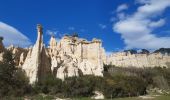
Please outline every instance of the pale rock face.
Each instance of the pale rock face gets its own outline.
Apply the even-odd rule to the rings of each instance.
[[[124,52],[117,52],[119,53],[114,53],[107,57],[107,64],[110,64],[122,67],[131,67],[129,66],[134,67],[153,67],[157,66],[164,67],[168,67],[167,64],[168,63],[170,63],[170,56],[161,54],[162,53],[158,53],[144,54],[132,54]]]
[[[45,48],[43,44],[42,33],[42,28],[39,24],[38,27],[38,37],[35,45],[34,45],[33,49],[29,51],[26,58],[24,63],[22,67],[23,70],[25,70],[26,74],[29,78],[30,79],[30,83],[32,84],[37,81],[41,81],[44,77],[50,73],[50,65],[51,65],[49,61],[48,55]]]
[[[15,59],[14,60],[14,61],[17,66],[17,67],[21,67],[21,66],[23,63],[25,59],[28,52],[28,51],[29,50],[18,47],[15,47],[12,45],[8,47],[7,50],[12,52],[13,55]]]
[[[3,37],[0,37],[0,61],[3,61],[3,56],[4,48],[5,50],[2,40],[3,42]]]
[[[50,44],[48,48],[46,48],[43,44],[42,28],[41,25],[38,25],[38,35],[37,40],[35,44],[32,48],[27,49],[11,46],[6,49],[13,53],[15,57],[15,61],[16,65],[22,68],[26,73],[30,81],[30,84],[43,80],[46,76],[47,75],[52,74],[58,78],[62,79],[63,80],[67,77],[85,75],[90,75],[103,76],[103,65],[105,58],[105,53],[100,40],[94,39],[91,41],[87,41],[87,40],[76,37],[70,36],[65,36],[61,39],[59,43],[57,43],[55,38],[53,35],[50,40]]]
[[[3,53],[0,53],[0,62],[3,61]]]
[[[21,53],[20,57],[19,66],[22,66],[24,62],[25,58],[24,60],[25,56],[24,58],[24,53]]]
[[[53,74],[55,74],[57,78],[64,79],[65,77],[78,76],[81,74],[86,75],[92,75],[103,76],[103,63],[102,56],[104,56],[103,48],[101,47],[101,43],[99,40],[95,39],[91,42],[87,41],[83,39],[80,39],[76,37],[68,36],[64,36],[61,40],[57,45],[57,48],[56,46],[52,46],[51,44],[55,43],[53,39],[51,39],[51,41],[53,40],[53,42],[50,42],[50,49],[49,51],[53,51],[54,49],[59,52],[57,53],[51,52],[50,55],[52,55],[51,63],[52,63],[51,69],[52,69]]]
[[[3,42],[3,37],[0,37],[0,53],[4,51],[4,48],[5,50],[2,40]]]
[[[94,93],[95,95],[90,98],[94,99],[98,99],[96,100],[103,99],[104,99],[104,97],[103,93],[102,93],[98,91],[94,91]]]
[[[55,49],[57,47],[57,43],[55,37],[53,35],[50,40],[50,47],[51,49]]]

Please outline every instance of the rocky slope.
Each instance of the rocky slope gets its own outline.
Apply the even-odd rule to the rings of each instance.
[[[158,53],[141,54],[133,54],[129,52],[116,52],[118,53],[114,53],[108,56],[107,59],[107,64],[110,64],[122,67],[157,67],[155,66],[160,67],[168,67],[170,63],[170,57],[167,53],[163,54],[158,52]]]

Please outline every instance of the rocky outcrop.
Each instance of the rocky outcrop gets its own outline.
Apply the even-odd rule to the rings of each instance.
[[[59,78],[63,79],[66,77],[84,75],[88,75],[90,74],[99,76],[103,76],[103,64],[102,55],[100,55],[105,53],[103,53],[103,49],[101,46],[101,41],[95,39],[91,42],[87,41],[86,40],[71,36],[64,36],[58,44],[57,45],[55,40],[54,42],[54,37],[51,38],[49,49],[51,58],[51,65],[52,63],[51,69],[54,75]]]
[[[12,45],[8,47],[7,46],[7,50],[12,52],[12,53],[14,57],[14,61],[17,67],[21,67],[21,66],[24,62],[26,58],[27,52],[28,54],[28,49],[21,48],[19,47],[15,47]]]
[[[14,61],[17,66],[22,68],[26,73],[26,74],[29,78],[31,84],[38,81],[40,82],[44,79],[45,79],[47,75],[52,74],[56,77],[64,80],[66,77],[77,76],[86,75],[90,75],[103,76],[103,63],[106,64],[110,64],[123,67],[127,67],[131,66],[136,67],[153,67],[157,66],[166,67],[170,66],[170,56],[165,53],[166,52],[170,50],[168,49],[161,49],[153,53],[149,53],[149,51],[145,50],[143,50],[143,52],[139,54],[134,51],[120,52],[111,54],[110,56],[106,57],[104,47],[103,49],[101,40],[95,39],[91,40],[93,41],[88,41],[84,39],[80,38],[79,39],[76,35],[72,36],[67,36],[67,35],[61,38],[61,39],[57,44],[57,42],[54,36],[51,37],[50,42],[48,47],[45,47],[43,43],[43,30],[41,25],[38,25],[37,28],[38,37],[34,46],[27,49],[11,46],[6,49],[5,48],[2,42],[3,38],[1,36],[0,39],[0,61],[4,60],[2,58],[4,50],[7,50],[12,52],[14,56]]]
[[[4,46],[2,40],[3,42],[3,37],[0,37],[0,52],[1,54],[4,50]]]
[[[63,80],[67,77],[85,75],[92,75],[103,76],[103,62],[104,64],[106,58],[105,55],[104,48],[102,48],[102,44],[100,40],[96,39],[91,40],[93,41],[88,41],[84,39],[76,37],[77,36],[64,36],[57,44],[55,37],[53,36],[51,37],[49,46],[46,48],[43,43],[43,38],[42,27],[43,26],[39,25],[37,26],[38,34],[37,40],[35,44],[32,48],[27,49],[11,46],[6,49],[10,51],[14,54],[15,60],[14,60],[16,65],[24,70],[29,78],[31,84],[32,84],[37,81],[41,82],[48,74],[52,74],[58,78],[63,79]]]
[[[5,49],[2,41],[3,41],[3,37],[0,37],[0,61],[3,61],[3,53]]]
[[[37,40],[33,48],[29,48],[26,58],[25,57],[24,52],[20,53],[20,57],[19,64],[25,71],[30,80],[31,84],[37,81],[41,81],[46,75],[51,74],[52,74],[58,78],[63,79],[63,80],[67,77],[84,75],[88,75],[90,74],[92,75],[103,76],[103,59],[102,59],[105,53],[100,40],[94,39],[91,42],[74,36],[65,36],[61,39],[59,43],[57,43],[55,38],[53,35],[51,38],[49,47],[47,48],[43,45],[42,30],[42,29],[41,25],[38,25],[38,35]],[[14,50],[16,49],[11,49]]]
[[[46,75],[50,74],[51,70],[50,71],[50,66],[51,66],[47,51],[46,50],[43,44],[42,31],[42,26],[40,25],[37,26],[38,34],[37,40],[33,48],[29,50],[29,51],[25,60],[25,61],[22,66],[22,69],[25,70],[27,76],[29,77],[30,81],[31,84],[37,81],[41,82],[46,76]]]
[[[170,66],[167,64],[170,63],[170,56],[167,54],[158,53],[142,54],[132,54],[129,52],[117,52],[119,53],[114,53],[108,56],[107,59],[107,64],[110,64],[122,67],[157,67],[155,66],[159,67],[157,66],[162,67],[166,67]]]
[[[103,93],[98,91],[94,91],[94,96],[90,97],[93,99],[99,100],[104,99],[104,97]]]

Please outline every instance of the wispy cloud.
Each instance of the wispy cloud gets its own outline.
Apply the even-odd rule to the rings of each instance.
[[[110,20],[110,22],[113,22],[117,20],[117,18],[115,17],[111,17]]]
[[[106,29],[107,27],[107,26],[103,24],[99,24],[99,27],[102,29]]]
[[[48,30],[45,32],[49,35],[56,35],[60,32],[58,31],[56,31]]]
[[[58,31],[51,30],[47,30],[46,33],[51,36],[54,36],[57,42],[57,43],[61,40],[61,36],[62,38],[64,34],[62,34]],[[48,43],[50,42],[49,40]]]
[[[157,35],[153,33],[154,30],[164,25],[166,21],[165,22],[165,18],[161,18],[160,16],[169,6],[170,8],[170,1],[168,0],[137,0],[137,4],[138,2],[140,5],[137,9],[137,10],[134,14],[126,16],[122,20],[120,17],[118,22],[114,24],[113,29],[115,32],[120,33],[122,38],[123,38],[126,45],[126,48],[141,48],[154,49],[164,47],[170,47],[170,37],[163,36],[161,37],[155,36]],[[153,20],[153,18],[155,19],[155,18],[159,20]]]
[[[30,41],[25,35],[15,28],[14,27],[2,22],[0,22],[0,36],[3,36],[4,37],[4,41],[3,42],[5,46],[8,46],[12,44],[16,46],[25,47],[31,45],[31,42]]]
[[[87,30],[83,29],[80,29],[80,32],[85,32]]]
[[[118,5],[116,12],[120,12],[124,10],[128,9],[128,5],[127,4],[123,4],[119,6]]]
[[[68,26],[68,30],[74,31],[75,29],[75,27],[71,27],[73,26],[69,27]]]

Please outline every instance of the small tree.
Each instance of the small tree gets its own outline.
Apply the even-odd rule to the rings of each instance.
[[[0,63],[0,87],[1,85],[0,90],[0,97],[7,96],[15,95],[16,96],[20,96],[24,94],[25,94],[28,89],[29,85],[28,84],[28,79],[25,75],[25,73],[21,70],[23,69],[19,69],[15,67],[15,64],[13,58],[12,53],[8,51],[6,51],[3,56],[3,62]]]

